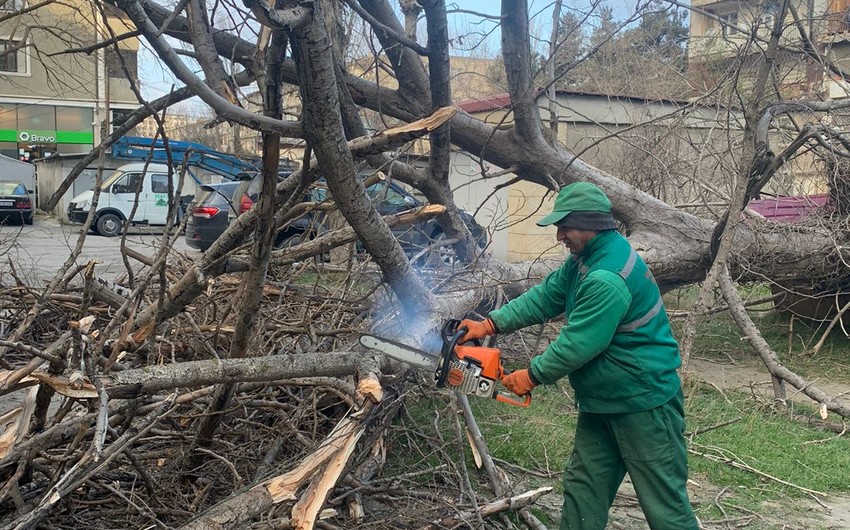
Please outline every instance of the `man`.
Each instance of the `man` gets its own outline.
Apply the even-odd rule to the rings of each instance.
[[[575,393],[579,414],[573,452],[564,474],[564,500],[560,530],[602,530],[606,526],[609,510],[624,476],[628,471],[650,528],[654,530],[698,530],[698,525],[689,501],[686,486],[688,470],[684,428],[683,393],[677,371],[681,361],[657,285],[643,260],[616,230],[609,200],[601,190],[590,183],[574,183],[560,190],[552,212],[536,224],[540,226],[557,225],[557,238],[571,253],[563,265],[530,290],[491,314],[485,321],[464,320],[461,325],[468,329],[464,341],[516,330],[565,314],[565,324],[556,340],[525,369],[514,372],[502,380],[505,387],[517,395],[527,395],[537,384],[551,384],[567,375]]]

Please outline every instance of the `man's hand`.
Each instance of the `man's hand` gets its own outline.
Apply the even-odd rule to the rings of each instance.
[[[494,335],[497,333],[494,323],[489,318],[482,321],[467,319],[462,320],[458,328],[467,328],[467,333],[460,340],[460,342],[465,342],[477,339],[482,339],[487,336]]]
[[[513,372],[502,378],[501,382],[505,388],[519,396],[524,396],[530,393],[533,388],[538,385],[533,380],[529,370],[528,369],[524,369]]]

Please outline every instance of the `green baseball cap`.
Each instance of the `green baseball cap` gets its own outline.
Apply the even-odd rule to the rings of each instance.
[[[563,187],[556,198],[553,211],[535,224],[542,227],[554,224],[561,224],[572,213],[587,214],[592,218],[605,220],[604,226],[591,227],[585,229],[609,229],[614,227],[611,215],[611,203],[607,196],[595,185],[585,182],[578,182]],[[575,226],[579,228],[586,228],[583,226]],[[582,214],[580,217],[589,217]]]

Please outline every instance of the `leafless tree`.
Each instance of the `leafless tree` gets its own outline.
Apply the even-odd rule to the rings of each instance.
[[[773,280],[789,287],[816,279],[819,289],[839,288],[849,280],[844,232],[833,225],[784,227],[738,221],[748,201],[803,150],[817,149],[839,159],[849,154],[843,132],[815,119],[800,124],[798,115],[824,116],[847,104],[785,98],[772,82],[778,55],[789,7],[784,3],[768,36],[752,31],[750,43],[764,53],[752,81],[714,90],[703,102],[727,108],[725,134],[738,148],[726,154],[736,168],[702,209],[677,208],[714,184],[678,181],[669,174],[678,161],[669,127],[650,127],[617,135],[624,149],[640,144],[642,154],[620,175],[593,166],[556,140],[541,119],[541,77],[536,79],[528,6],[523,0],[503,0],[498,22],[512,121],[494,126],[452,107],[448,13],[444,1],[402,2],[401,17],[386,0],[317,1],[297,3],[179,1],[174,10],[149,0],[115,0],[103,4],[123,11],[137,31],[185,87],[172,96],[144,104],[123,129],[189,95],[199,96],[219,120],[247,127],[263,135],[263,193],[259,206],[240,216],[204,255],[192,263],[168,261],[168,239],[134,290],[116,295],[94,277],[93,266],[73,269],[71,260],[46,290],[2,292],[17,310],[16,328],[0,342],[1,392],[32,386],[35,390],[16,414],[2,419],[10,426],[0,441],[0,503],[11,508],[2,522],[9,528],[35,528],[72,500],[116,495],[131,510],[134,523],[193,528],[245,527],[250,520],[272,514],[280,527],[314,528],[324,505],[349,508],[353,521],[363,516],[362,495],[386,492],[374,478],[383,458],[386,427],[402,408],[403,387],[388,377],[400,367],[353,347],[352,335],[368,326],[425,348],[446,315],[461,316],[525,289],[557,264],[553,261],[503,263],[483,253],[462,217],[448,180],[453,145],[526,181],[554,190],[573,181],[591,181],[609,193],[618,220],[665,290],[702,282],[705,301],[718,281],[730,306],[740,307],[727,282]],[[448,277],[424,278],[394,236],[391,226],[434,215],[466,268]],[[383,219],[374,208],[359,173],[363,162],[418,190],[432,206]],[[307,210],[337,211],[347,225],[298,246],[273,251],[274,231]],[[369,259],[349,262],[332,287],[290,282],[313,263],[309,258],[357,240]],[[368,28],[373,74],[347,71],[343,47],[355,26]],[[507,495],[513,488],[491,459],[463,396],[456,397],[497,496]],[[763,351],[775,379],[800,387],[825,408],[846,418],[848,408],[784,369]],[[307,146],[301,169],[279,183],[276,178],[282,137],[303,139]],[[297,86],[302,107],[298,121],[282,120],[281,93],[284,85]],[[427,135],[428,155],[425,168],[395,155],[397,149]],[[467,483],[459,493],[472,507],[456,520],[479,519],[505,508],[501,505],[480,506]],[[261,113],[242,107],[238,88],[255,82],[263,101]],[[543,527],[525,507],[540,492],[528,492],[509,503],[532,529]],[[322,175],[332,200],[321,204],[303,202],[305,191]],[[445,512],[409,515],[411,524],[455,525]],[[115,140],[112,135],[76,169],[48,204],[50,208],[82,169]],[[806,40],[795,52],[831,71],[830,63]],[[173,46],[175,40],[190,44],[204,80]],[[174,506],[150,505],[157,489],[174,492]],[[49,422],[54,392],[70,398]],[[62,291],[77,274],[82,277],[82,295]],[[125,482],[143,486],[146,501],[124,492]],[[364,124],[365,114],[384,126],[374,135]],[[735,313],[747,335],[754,333],[745,316]],[[47,317],[60,334],[39,328]],[[599,41],[587,50],[585,60],[602,48]],[[557,82],[557,69],[549,68],[549,84]],[[424,16],[424,36],[417,31],[418,16]],[[687,186],[700,193],[670,193]],[[216,452],[217,445],[231,449],[227,457]]]

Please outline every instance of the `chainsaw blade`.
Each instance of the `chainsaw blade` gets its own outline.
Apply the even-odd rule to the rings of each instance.
[[[426,352],[392,340],[370,335],[361,335],[359,341],[365,347],[381,352],[390,357],[398,361],[414,366],[425,369],[434,370],[437,366],[439,360],[439,356],[430,354]]]

